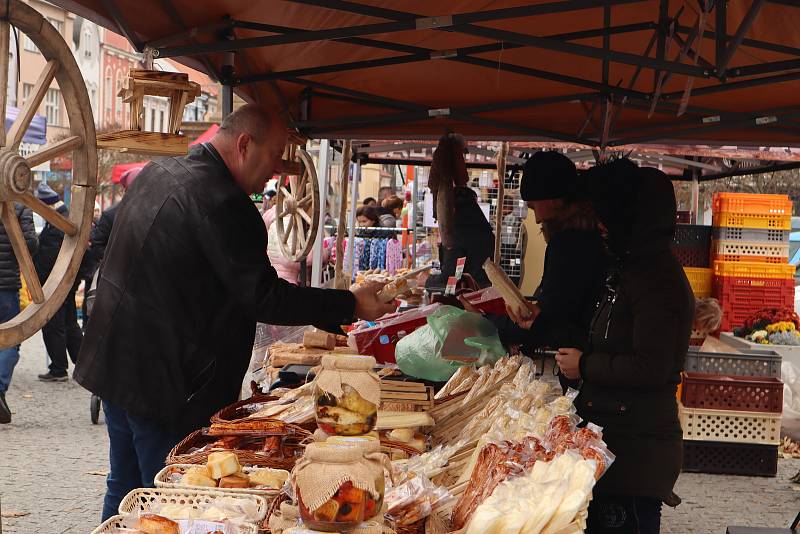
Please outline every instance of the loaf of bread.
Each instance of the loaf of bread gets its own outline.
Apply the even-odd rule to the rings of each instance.
[[[217,482],[213,479],[209,477],[199,473],[195,472],[186,472],[181,478],[181,484],[192,486],[211,487],[217,487]]]
[[[153,514],[144,514],[139,517],[139,524],[138,529],[145,534],[180,534],[180,531],[178,523],[161,516]]]
[[[218,480],[241,471],[241,467],[236,456],[233,452],[226,451],[209,453],[207,464],[209,470],[212,478]]]
[[[288,473],[287,471],[264,468],[255,470],[249,473],[248,476],[251,486],[263,486],[277,489],[283,486],[288,477]]]

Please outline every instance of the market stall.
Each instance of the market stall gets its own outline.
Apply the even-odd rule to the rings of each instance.
[[[148,57],[177,57],[222,81],[225,112],[231,112],[233,88],[244,98],[283,110],[297,135],[284,160],[294,164],[280,193],[279,235],[284,255],[303,260],[313,248],[325,209],[318,209],[318,177],[298,146],[307,138],[435,139],[449,129],[477,138],[574,143],[598,157],[611,148],[658,141],[669,143],[796,145],[800,9],[789,2],[708,3],[677,8],[668,2],[619,0],[527,3],[503,2],[489,10],[477,1],[456,2],[442,15],[431,2],[358,3],[333,0],[258,3],[163,1],[60,0],[58,4],[122,33]],[[538,375],[532,361],[506,354],[469,314],[434,303],[370,324],[350,325],[347,339],[310,330],[294,343],[270,344],[252,397],[225,408],[176,446],[155,482],[158,487],[135,490],[122,502],[119,515],[98,528],[96,534],[118,532],[307,532],[299,523],[322,531],[401,532],[582,532],[593,486],[615,459],[603,442],[601,429],[576,417],[573,400]],[[500,272],[494,272],[494,291],[464,296],[475,308],[519,305],[516,287]],[[412,362],[437,375],[425,382],[403,354],[406,344],[427,342],[437,347],[434,361]],[[306,380],[298,387],[273,389],[276,369],[302,364]],[[405,295],[401,272],[361,273],[363,280],[376,275],[395,285],[389,299]],[[350,237],[354,238],[355,193],[350,195]],[[713,61],[706,59],[705,40],[715,44]],[[49,294],[60,291],[65,279],[45,286]],[[359,282],[354,268],[342,280]],[[354,265],[351,245],[345,265]],[[531,54],[529,48],[548,50],[548,54]],[[361,167],[353,166],[354,185]]]

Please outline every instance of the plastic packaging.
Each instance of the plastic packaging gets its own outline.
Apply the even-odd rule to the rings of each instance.
[[[409,525],[427,517],[434,511],[453,500],[453,496],[447,489],[437,486],[425,477],[415,477],[400,485],[393,488],[386,494],[387,512],[386,516],[399,525]]]
[[[456,371],[463,364],[492,364],[505,355],[494,325],[479,314],[469,312],[450,306],[442,306],[427,317],[427,324],[399,341],[396,348],[396,361],[401,370],[408,375],[434,381],[447,381]]]

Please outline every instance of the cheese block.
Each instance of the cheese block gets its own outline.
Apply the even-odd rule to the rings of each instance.
[[[257,469],[248,473],[248,476],[251,486],[264,486],[277,489],[282,487],[288,478],[289,474],[287,471],[282,470],[266,469]]]
[[[322,331],[305,331],[303,338],[303,346],[307,348],[320,348],[328,350],[333,350],[336,346],[336,335]]]
[[[209,477],[199,473],[195,472],[188,472],[182,476],[180,483],[186,485],[192,486],[213,487],[217,487],[217,482],[213,479]]]
[[[226,476],[221,478],[219,482],[219,488],[250,488],[250,483],[249,479],[245,474],[237,473],[232,475]]]
[[[233,452],[224,451],[222,452],[216,452],[209,454],[208,458],[207,465],[212,477],[217,480],[229,475],[237,473],[241,471],[241,467],[236,456]]]
[[[401,412],[383,411],[379,410],[378,413],[376,429],[383,430],[402,428],[411,428],[433,426],[435,422],[433,418],[426,412]]]
[[[139,524],[138,529],[145,534],[180,534],[180,531],[178,523],[161,516],[153,514],[144,514],[139,517]]]

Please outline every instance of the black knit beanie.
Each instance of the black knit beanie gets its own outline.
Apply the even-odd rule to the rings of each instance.
[[[532,155],[525,164],[520,189],[521,198],[526,201],[545,200],[574,197],[578,189],[578,179],[575,164],[567,157],[559,152],[551,151],[541,151]]]

